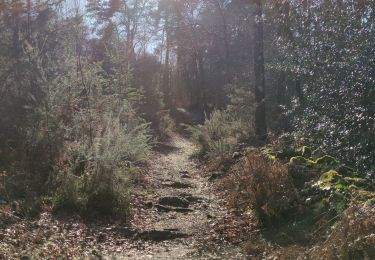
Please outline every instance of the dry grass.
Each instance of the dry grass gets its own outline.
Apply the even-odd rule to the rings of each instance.
[[[367,203],[361,206],[356,205],[349,208],[344,212],[341,221],[337,222],[327,240],[311,249],[308,255],[311,259],[375,259],[375,205]]]
[[[260,222],[260,223],[265,224],[278,217],[281,213],[289,208],[297,197],[296,189],[294,188],[292,180],[288,174],[288,170],[287,166],[278,162],[272,162],[263,156],[258,154],[253,153],[245,157],[243,162],[235,166],[229,176],[223,180],[222,184],[225,190],[228,190],[228,199],[230,207],[240,209],[249,215],[252,209]]]

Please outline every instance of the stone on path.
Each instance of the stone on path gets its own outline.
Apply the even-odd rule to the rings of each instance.
[[[182,213],[188,213],[193,211],[193,209],[180,207],[176,207],[166,206],[158,204],[156,204],[155,207],[158,211],[165,212],[173,212],[171,211]]]
[[[176,207],[188,208],[189,206],[189,201],[186,199],[181,197],[173,196],[165,196],[167,197],[163,197],[159,198],[159,201],[158,201],[160,205]]]
[[[176,239],[179,238],[184,238],[188,237],[188,235],[179,231],[178,229],[166,229],[164,230],[153,230],[145,231],[138,233],[138,237],[141,239],[145,240],[149,240],[157,242],[163,241]]]

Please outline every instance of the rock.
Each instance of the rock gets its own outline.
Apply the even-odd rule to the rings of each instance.
[[[226,175],[222,172],[213,172],[209,178],[208,179],[209,181],[213,181],[221,178],[225,176]]]
[[[184,208],[188,208],[189,206],[189,201],[184,198],[179,197],[175,196],[169,196],[167,197],[163,197],[158,199],[159,204],[165,206],[179,207]]]
[[[141,233],[139,233],[139,238],[146,240],[149,240],[157,242],[163,241],[176,239],[179,238],[184,238],[188,237],[188,235],[184,233],[180,232],[178,232],[178,229],[174,229],[172,230],[157,230],[145,231]]]
[[[322,182],[327,183],[325,182],[334,183],[341,179],[342,177],[338,172],[334,170],[331,170],[322,174],[319,180]]]
[[[372,183],[369,181],[363,178],[353,177],[344,177],[336,171],[335,170],[331,170],[322,174],[319,180],[320,182],[319,187],[324,190],[335,190],[341,193],[351,192],[356,190],[360,192],[363,188],[364,191],[373,189]]]
[[[189,208],[176,207],[166,206],[158,204],[156,204],[155,207],[158,211],[165,212],[171,212],[188,213],[193,211],[193,210]]]

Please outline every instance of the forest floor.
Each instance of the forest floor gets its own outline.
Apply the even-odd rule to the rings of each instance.
[[[215,195],[208,179],[200,168],[190,157],[193,153],[194,146],[189,140],[179,136],[174,136],[168,144],[160,144],[151,160],[150,168],[145,175],[146,187],[135,191],[135,195],[143,206],[135,208],[135,214],[132,223],[132,227],[144,234],[143,238],[150,241],[140,241],[137,246],[124,253],[117,254],[118,258],[129,259],[245,259],[240,247],[226,242],[225,237],[218,233],[217,227],[227,219],[229,212],[225,209],[223,201]]]
[[[197,163],[190,159],[194,149],[193,144],[187,139],[176,135],[167,143],[159,144],[146,164],[138,167],[141,173],[137,174],[136,181],[132,194],[132,218],[127,225],[99,218],[94,221],[86,221],[78,216],[55,216],[51,210],[45,209],[41,215],[33,220],[8,217],[6,228],[0,231],[0,259],[151,259],[245,259],[240,246],[240,239],[232,239],[240,233],[234,215],[226,209],[225,202],[219,194],[214,191],[213,182],[210,182],[208,174]]]

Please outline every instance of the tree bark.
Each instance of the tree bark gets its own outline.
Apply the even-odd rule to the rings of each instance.
[[[255,133],[261,142],[265,142],[267,139],[266,107],[265,96],[265,79],[264,56],[264,45],[263,18],[263,6],[261,0],[255,0],[255,11],[254,34],[254,65],[255,87],[255,100],[256,104],[255,111]]]

